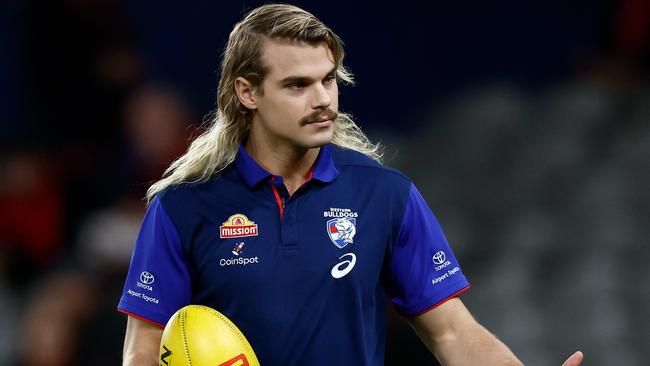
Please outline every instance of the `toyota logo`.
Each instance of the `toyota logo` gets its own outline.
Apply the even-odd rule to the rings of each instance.
[[[440,265],[445,262],[446,258],[446,256],[444,252],[442,251],[438,251],[433,255],[432,259],[435,264]]]
[[[141,273],[140,277],[140,281],[145,284],[149,284],[153,283],[155,279],[153,275],[150,273],[146,271],[145,271]]]

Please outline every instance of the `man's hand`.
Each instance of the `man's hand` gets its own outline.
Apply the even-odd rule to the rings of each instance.
[[[564,362],[562,366],[577,366],[581,365],[582,362],[584,357],[583,353],[579,351],[577,351]]]

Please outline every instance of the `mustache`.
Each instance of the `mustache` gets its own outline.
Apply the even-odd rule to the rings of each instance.
[[[321,120],[329,119],[335,121],[338,116],[338,112],[328,108],[321,111],[317,111],[312,113],[307,116],[302,118],[300,122],[302,125]]]

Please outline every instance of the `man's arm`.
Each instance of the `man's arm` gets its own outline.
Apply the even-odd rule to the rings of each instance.
[[[427,347],[443,365],[523,365],[511,351],[505,345],[478,323],[474,319],[460,299],[454,298],[423,314],[410,319],[411,325],[419,337]]]
[[[416,333],[442,365],[497,365],[502,366],[523,365],[511,351],[499,340],[476,321],[469,312],[459,298],[453,298],[438,307],[411,319],[410,322]],[[583,356],[581,352],[575,352],[562,366],[580,366]]]
[[[123,355],[123,366],[158,366],[158,358],[163,329],[158,326],[136,318],[132,316],[128,316]]]

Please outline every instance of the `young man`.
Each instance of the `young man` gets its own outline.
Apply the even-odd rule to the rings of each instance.
[[[217,112],[209,130],[195,140],[186,154],[171,165],[164,178],[149,188],[150,205],[139,234],[119,310],[129,314],[124,351],[124,365],[156,365],[163,325],[176,310],[187,304],[204,304],[223,312],[244,332],[263,365],[383,365],[387,296],[412,325],[419,337],[443,364],[466,365],[521,365],[505,345],[478,324],[456,296],[470,287],[434,216],[410,180],[400,173],[382,166],[377,146],[370,143],[348,115],[338,112],[338,81],[351,82],[351,76],[343,66],[343,45],[336,35],[311,14],[291,5],[265,5],[250,12],[232,31],[222,62]],[[580,365],[583,356],[577,352],[564,365]]]

